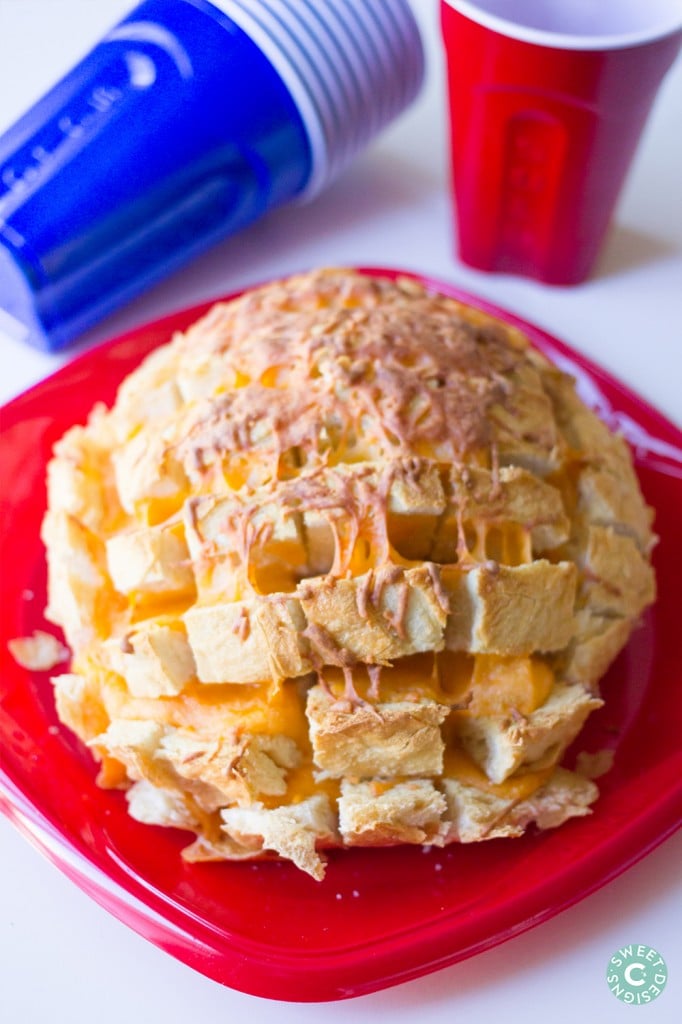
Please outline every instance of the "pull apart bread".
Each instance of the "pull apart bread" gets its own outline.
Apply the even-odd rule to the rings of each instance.
[[[463,842],[521,835],[532,822],[542,830],[587,813],[598,792],[593,782],[560,766],[562,755],[600,701],[598,682],[653,596],[651,512],[642,499],[628,449],[577,398],[572,380],[545,361],[518,330],[412,282],[325,269],[272,284],[215,307],[189,330],[155,352],[122,384],[112,410],[97,407],[86,426],[72,428],[57,445],[49,470],[49,508],[42,528],[49,559],[49,619],[62,626],[74,654],[71,671],[53,679],[58,713],[100,761],[99,784],[126,789],[131,815],[142,822],[191,830],[197,837],[183,853],[188,861],[249,859],[278,855],[321,879],[325,848]]]

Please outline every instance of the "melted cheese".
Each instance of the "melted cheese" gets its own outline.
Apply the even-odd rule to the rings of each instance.
[[[445,750],[443,777],[456,779],[462,783],[482,790],[504,799],[517,800],[525,799],[547,782],[553,771],[553,766],[539,771],[520,773],[510,777],[501,783],[492,783],[485,774],[466,753],[456,746],[452,745]]]
[[[553,673],[539,658],[515,658],[442,652],[413,655],[382,669],[380,680],[380,701],[385,702],[431,700],[454,708],[443,729],[446,746],[444,775],[509,799],[523,799],[546,781],[553,768],[519,775],[495,786],[456,743],[457,722],[462,715],[506,714],[513,708],[526,715],[544,703],[553,683]],[[190,684],[180,696],[159,699],[131,697],[123,679],[86,655],[81,657],[78,669],[98,677],[101,696],[109,719],[125,718],[156,721],[170,727],[194,731],[199,735],[216,737],[234,732],[258,735],[287,736],[295,741],[302,756],[299,765],[288,773],[286,796],[266,798],[267,807],[299,802],[316,793],[324,793],[333,801],[339,797],[339,780],[319,778],[313,762],[305,710],[305,686],[297,682],[212,685]],[[109,787],[121,786],[126,775],[115,758],[103,758],[100,773],[100,784]],[[343,698],[345,681],[341,669],[325,669],[325,681],[336,698]],[[364,665],[354,670],[354,684],[359,697],[368,700],[371,682]]]
[[[126,788],[128,783],[127,775],[125,767],[119,760],[103,753],[101,757],[99,770],[96,780],[98,786],[105,789],[109,789]]]
[[[584,465],[579,452],[573,452],[570,457],[560,469],[548,475],[545,481],[560,491],[565,511],[568,515],[573,517],[578,505],[579,484],[580,476]]]
[[[421,514],[401,514],[388,512],[387,517],[387,531],[389,540],[394,551],[409,563],[415,561],[417,565],[422,561],[430,558],[433,542],[438,520],[437,515]]]
[[[273,800],[273,805],[299,803],[311,796],[325,794],[333,805],[340,795],[340,779],[320,778],[319,773],[312,763],[312,754],[309,750],[301,763],[288,773],[286,796]]]
[[[515,566],[532,562],[531,539],[529,530],[519,523],[506,523],[504,527],[493,524],[488,524],[484,532],[483,543],[485,557],[504,565]]]
[[[538,657],[516,657],[478,654],[475,658],[475,665],[471,682],[473,697],[467,711],[474,715],[508,715],[513,709],[525,715],[529,714],[545,703],[554,683],[554,674],[547,664]]]
[[[450,514],[439,521],[434,517],[394,516],[391,527],[395,545],[404,555],[408,551],[418,552],[413,557],[431,559],[440,564],[454,564],[468,553],[468,557],[478,562],[493,560],[503,565],[514,566],[530,563],[533,559],[530,528],[521,523],[486,520],[466,521],[460,526],[455,515]],[[410,524],[416,521],[417,533],[412,535]],[[464,553],[463,541],[467,549]],[[401,524],[400,519],[408,520]]]

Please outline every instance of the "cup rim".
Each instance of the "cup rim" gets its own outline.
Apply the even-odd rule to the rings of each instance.
[[[421,87],[424,71],[424,56],[420,32],[408,0],[323,0],[209,0],[213,5],[250,36],[282,79],[298,109],[308,139],[311,162],[309,177],[296,197],[300,202],[314,197],[343,170],[374,137],[408,106]]]
[[[444,4],[473,21],[498,33],[516,40],[550,48],[586,51],[596,51],[622,49],[651,43],[682,31],[682,12],[676,14],[672,21],[655,25],[645,31],[596,35],[578,35],[540,29],[509,20],[479,7],[473,0],[440,0]]]

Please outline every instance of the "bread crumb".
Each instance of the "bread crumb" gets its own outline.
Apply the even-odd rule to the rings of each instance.
[[[20,637],[9,640],[7,646],[15,661],[24,668],[35,671],[46,671],[67,660],[70,656],[70,650],[51,634],[40,630],[35,630],[31,636]]]
[[[582,752],[577,756],[576,765],[576,771],[581,775],[589,779],[595,779],[604,775],[610,771],[613,765],[614,757],[614,749],[603,749],[594,753]]]

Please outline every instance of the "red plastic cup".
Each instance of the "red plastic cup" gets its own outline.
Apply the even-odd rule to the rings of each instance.
[[[682,44],[682,6],[679,0],[559,0],[540,3],[535,0],[441,0],[441,24],[447,58],[451,132],[451,153],[459,255],[465,263],[484,270],[519,274],[554,284],[574,284],[587,277],[595,261],[657,90]]]

